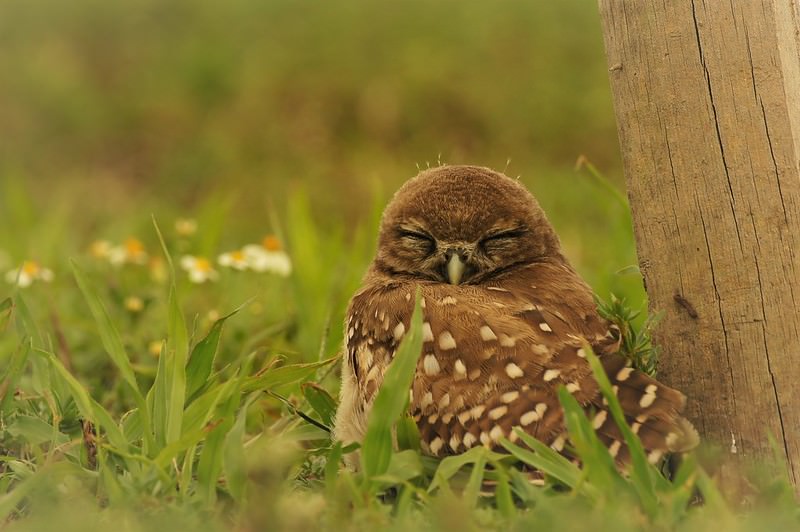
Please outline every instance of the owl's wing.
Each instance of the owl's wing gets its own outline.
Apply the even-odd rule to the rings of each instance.
[[[608,324],[597,316],[589,290],[571,271],[549,272],[547,291],[537,286],[537,275],[517,276],[511,281],[485,286],[453,286],[436,283],[413,285],[401,283],[364,290],[354,298],[347,325],[348,359],[367,403],[372,400],[396,348],[410,324],[413,287],[420,286],[424,302],[423,348],[411,394],[411,412],[419,426],[423,448],[432,455],[460,453],[479,443],[493,448],[500,438],[517,439],[513,429],[518,427],[558,450],[563,450],[566,439],[562,411],[555,392],[561,383],[588,409],[593,411],[593,424],[614,455],[623,461],[625,452],[620,433],[607,413],[581,346],[587,339],[599,355],[615,351],[618,343]],[[602,358],[632,425],[651,450],[673,450],[684,436],[669,436],[676,433],[683,395],[626,366],[623,357],[607,354]],[[565,283],[553,291],[552,284]]]

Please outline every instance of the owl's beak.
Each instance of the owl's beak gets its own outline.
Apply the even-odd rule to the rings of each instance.
[[[462,259],[461,253],[453,252],[449,258],[447,265],[447,276],[449,284],[457,285],[460,283],[465,269],[465,263]]]

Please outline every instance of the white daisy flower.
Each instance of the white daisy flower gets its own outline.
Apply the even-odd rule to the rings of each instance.
[[[142,299],[136,296],[128,296],[124,301],[124,305],[125,309],[132,313],[136,313],[141,312],[144,308],[144,303]]]
[[[95,240],[89,247],[89,253],[94,257],[98,259],[105,259],[109,258],[112,249],[112,245],[109,241],[105,240]]]
[[[127,263],[137,264],[142,265],[147,263],[148,257],[142,242],[132,237],[125,240],[122,245],[113,247],[108,251],[108,258],[111,263],[116,266],[120,266]]]
[[[26,287],[31,285],[34,281],[38,280],[50,283],[53,279],[53,272],[49,269],[40,266],[37,262],[30,260],[26,260],[20,267],[7,272],[5,276],[6,281],[13,284],[16,284],[21,287]]]
[[[206,258],[187,255],[182,257],[180,263],[182,268],[187,271],[191,282],[199,284],[209,281],[216,281],[218,277],[217,271],[213,269],[210,261]]]
[[[286,252],[282,250],[280,242],[275,236],[267,236],[260,245],[247,245],[242,250],[248,264],[253,271],[274,273],[285,277],[291,274],[292,268],[291,260]]]
[[[197,224],[196,220],[187,218],[178,218],[175,223],[175,229],[178,235],[185,237],[191,236],[196,232],[197,228]]]
[[[218,256],[218,264],[238,270],[242,271],[247,269],[249,266],[245,253],[241,250],[236,250],[224,253]]]

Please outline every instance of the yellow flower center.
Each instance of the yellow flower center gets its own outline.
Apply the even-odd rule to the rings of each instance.
[[[262,241],[262,246],[269,251],[278,251],[282,248],[280,240],[276,236],[272,235],[267,235]]]
[[[239,250],[235,250],[230,253],[231,258],[235,261],[238,262],[244,261],[245,257],[243,251]]]
[[[195,270],[202,272],[208,272],[212,270],[212,267],[210,261],[204,258],[196,258],[195,263]]]
[[[132,256],[136,256],[144,253],[144,246],[141,241],[132,237],[125,240],[124,247],[127,253]]]
[[[40,268],[38,264],[34,261],[24,261],[22,267],[22,271],[27,274],[31,276],[35,276],[39,272]]]

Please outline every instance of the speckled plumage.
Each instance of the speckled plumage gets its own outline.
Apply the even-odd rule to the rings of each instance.
[[[517,426],[561,452],[566,440],[562,411],[555,390],[562,383],[591,414],[594,427],[618,462],[624,463],[628,455],[619,432],[603,402],[581,346],[587,340],[601,359],[633,430],[639,434],[653,462],[669,451],[682,451],[697,443],[696,432],[680,414],[684,403],[684,395],[631,368],[619,354],[619,331],[597,313],[591,290],[563,256],[557,236],[532,195],[516,181],[486,168],[467,166],[444,166],[424,171],[403,186],[385,210],[381,225],[377,254],[349,307],[346,325],[341,397],[334,435],[345,442],[362,440],[370,407],[397,346],[410,325],[414,295],[419,288],[424,306],[423,347],[410,395],[410,410],[420,429],[423,451],[439,456],[463,452],[475,445],[494,447],[501,436],[515,441]]]

